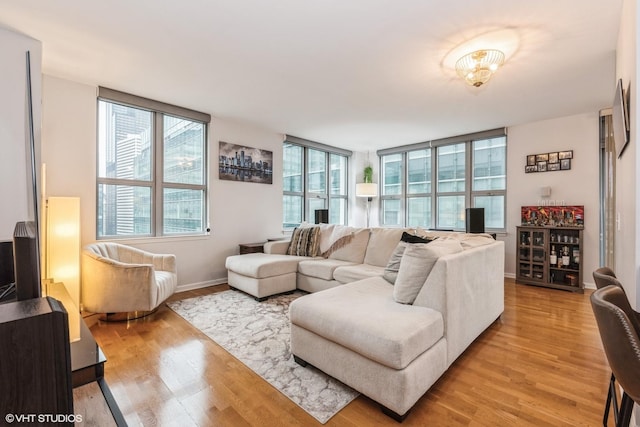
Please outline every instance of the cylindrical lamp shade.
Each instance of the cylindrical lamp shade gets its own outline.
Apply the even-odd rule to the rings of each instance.
[[[357,183],[356,186],[356,197],[377,197],[378,193],[378,188],[376,183]]]

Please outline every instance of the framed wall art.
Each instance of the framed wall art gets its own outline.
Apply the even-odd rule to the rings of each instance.
[[[542,172],[567,170],[571,170],[571,159],[573,159],[573,150],[569,150],[565,151],[561,151],[536,154],[531,154],[526,156],[525,173]]]
[[[219,179],[224,180],[272,184],[273,180],[273,152],[266,150],[219,141]]]

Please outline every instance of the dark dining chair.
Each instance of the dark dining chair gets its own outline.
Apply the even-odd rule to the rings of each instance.
[[[590,297],[592,307],[606,356],[614,376],[623,389],[623,394],[620,407],[616,419],[616,427],[624,427],[628,426],[635,401],[640,403],[640,340],[639,336],[640,326],[636,313],[631,307],[624,291],[620,286],[610,285],[596,290]],[[604,421],[606,426],[606,417]]]

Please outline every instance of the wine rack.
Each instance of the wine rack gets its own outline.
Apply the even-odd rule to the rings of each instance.
[[[516,283],[528,284],[583,293],[584,289],[582,267],[583,253],[583,227],[557,227],[517,226]]]

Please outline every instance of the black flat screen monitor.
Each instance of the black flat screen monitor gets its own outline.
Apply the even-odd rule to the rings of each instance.
[[[616,89],[612,111],[613,135],[615,144],[616,156],[619,158],[622,154],[629,140],[629,125],[628,106],[626,101],[621,79],[619,79]]]

